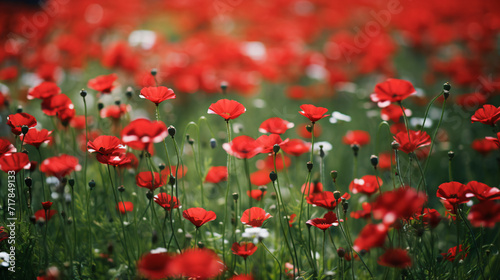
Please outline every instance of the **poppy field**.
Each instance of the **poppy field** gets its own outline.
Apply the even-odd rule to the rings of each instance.
[[[431,0],[347,1],[307,0],[247,1],[243,0],[141,1],[49,0],[0,2],[0,279],[236,279],[496,279],[500,273],[500,1]]]

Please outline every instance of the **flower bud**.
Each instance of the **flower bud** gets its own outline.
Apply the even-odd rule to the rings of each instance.
[[[176,131],[175,127],[173,126],[169,126],[168,129],[168,134],[173,138],[174,138]]]
[[[453,151],[449,151],[448,153],[448,157],[450,161],[454,158],[454,154],[455,155]]]
[[[280,146],[277,144],[276,143],[273,147],[273,151],[276,155],[280,150]]]
[[[307,168],[310,173],[313,167],[313,163],[310,161],[308,161],[307,164]]]
[[[198,248],[203,249],[205,246],[203,242],[201,241],[200,240],[197,244]]]
[[[26,177],[25,179],[25,183],[27,187],[31,187],[32,185],[32,178],[30,177]]]
[[[152,68],[150,72],[152,76],[156,76],[157,74],[157,69],[156,68]]]
[[[195,141],[193,139],[189,139],[188,142],[191,146],[193,146]]]
[[[343,207],[344,212],[347,212],[349,205],[349,204],[347,201],[343,201],[342,205]]]
[[[310,133],[312,133],[313,129],[313,126],[311,124],[307,124],[309,125],[306,125],[306,130]]]
[[[377,156],[376,155],[372,155],[370,158],[370,161],[373,167],[376,168],[378,164],[379,160]]]
[[[259,186],[259,190],[263,193],[263,192],[267,191],[267,187],[265,186]]]
[[[90,180],[88,184],[90,188],[90,190],[93,190],[95,188],[96,184],[94,180],[92,180],[94,179]]]
[[[116,100],[114,101],[115,105],[119,106],[121,103],[121,101],[120,100]]]
[[[22,113],[23,111],[23,109],[21,105],[19,105],[16,110],[16,113]]]
[[[225,94],[228,86],[228,83],[226,81],[222,81],[220,84],[220,87],[223,93],[224,94]]]
[[[75,180],[76,179],[72,178],[68,180],[68,183],[72,188],[75,184]]]
[[[334,182],[336,182],[336,180],[338,176],[338,172],[335,170],[334,170],[330,172],[331,177]]]
[[[341,193],[338,191],[334,191],[333,194],[335,199],[338,200],[341,198]]]
[[[271,171],[269,175],[270,178],[272,182],[275,182],[277,179],[277,174],[273,171]]]
[[[100,111],[104,108],[104,104],[101,102],[99,102],[98,105],[98,110]]]
[[[174,186],[176,182],[176,178],[174,176],[170,175],[169,178],[169,184],[173,186],[173,184]]]
[[[354,153],[354,156],[357,156],[359,151],[359,147],[360,148],[358,144],[355,144],[351,145],[351,147]]]
[[[153,230],[152,233],[152,244],[156,244],[158,240],[158,235],[156,230]]]
[[[121,186],[118,186],[118,191],[120,192],[124,192],[125,191],[125,187],[123,185],[119,185]]]
[[[338,257],[342,258],[345,256],[345,252],[346,253],[344,248],[340,247],[337,249],[337,251]]]
[[[213,150],[214,149],[217,147],[217,143],[215,138],[211,138],[210,141],[210,146]]]
[[[391,144],[392,149],[396,150],[399,149],[400,145],[397,141],[393,141]]]
[[[154,194],[150,189],[146,194],[147,199],[149,200],[153,199],[154,195]]]
[[[321,145],[319,146],[320,150],[320,157],[323,158],[325,157],[325,153],[323,149],[323,145]]]
[[[233,200],[237,201],[239,197],[239,194],[238,193],[234,193],[232,194]]]
[[[81,97],[85,98],[87,95],[87,93],[85,89],[82,89],[80,92]]]
[[[130,87],[127,87],[126,93],[126,97],[130,99],[131,98],[133,94],[133,90],[132,87],[128,86]]]
[[[158,165],[160,171],[164,170],[166,167],[164,163],[162,163]]]
[[[21,130],[23,135],[26,135],[28,133],[29,129],[30,128],[26,125],[22,125]]]
[[[28,150],[24,149],[23,148],[22,153],[23,153],[27,155],[29,154]]]

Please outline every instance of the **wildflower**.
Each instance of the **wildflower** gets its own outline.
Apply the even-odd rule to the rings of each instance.
[[[183,217],[188,220],[194,225],[198,228],[210,221],[212,221],[216,219],[216,213],[212,211],[208,211],[202,208],[189,208],[191,209],[184,210],[183,213]]]
[[[332,226],[337,226],[339,225],[339,221],[335,213],[331,211],[330,211],[325,214],[323,218],[318,218],[312,219],[307,221],[306,224],[317,227],[318,228],[324,231],[331,227]]]
[[[492,152],[492,151],[500,149],[499,148],[499,146],[493,141],[486,139],[474,139],[471,145],[472,149],[473,149],[479,153],[484,156],[486,156]]]
[[[269,135],[263,135],[256,139],[257,146],[258,145],[259,145],[261,149],[260,153],[273,153],[275,145],[281,146],[282,145],[288,142],[288,137],[286,140],[282,140],[280,136],[277,134],[273,134]]]
[[[136,183],[138,187],[150,189],[152,191],[153,191],[162,186],[166,184],[168,179],[168,175],[166,173],[162,173],[161,176],[158,172],[145,171],[138,173],[136,176]]]
[[[16,135],[21,135],[22,133],[22,127],[26,125],[28,128],[32,128],[36,126],[37,122],[35,118],[31,115],[27,113],[15,113],[17,114],[13,114],[9,115],[7,119],[8,119],[7,123],[11,128],[12,133]]]
[[[38,99],[46,99],[53,96],[57,95],[61,93],[61,89],[58,87],[56,83],[46,81],[41,83],[35,87],[29,89],[27,97],[30,100],[37,98]]]
[[[175,196],[170,196],[169,194],[165,193],[159,193],[154,197],[154,201],[163,208],[168,211],[169,211],[173,209],[181,207],[180,206],[180,204],[178,200]]]
[[[470,199],[467,196],[467,187],[461,183],[457,182],[447,182],[449,183],[444,183],[439,186],[437,192],[436,196],[441,199],[446,201],[455,207],[459,204],[467,203]]]
[[[481,201],[481,202],[472,206],[467,218],[471,223],[472,226],[477,227],[488,227],[493,228],[496,223],[500,222],[500,204],[493,201]]]
[[[25,169],[29,169],[31,165],[27,154],[18,152],[14,153],[12,153],[4,155],[0,158],[0,170],[1,170],[7,173],[10,171],[13,171],[17,174],[20,170]]]
[[[383,266],[393,267],[402,269],[404,268],[411,267],[412,263],[412,259],[408,256],[408,252],[406,250],[398,248],[394,248],[396,249],[387,249],[383,255],[379,258],[378,263],[379,264]]]
[[[227,168],[226,166],[212,166],[208,171],[206,176],[205,178],[205,182],[208,182],[216,184],[227,180],[228,175]]]
[[[464,249],[461,244],[460,246],[459,244],[458,254],[457,251],[457,246],[451,248],[446,252],[448,253],[441,253],[445,260],[447,260],[451,262],[453,262],[457,256],[457,255],[461,254],[460,259],[463,260],[468,254],[467,250],[468,252],[469,247],[468,247]],[[463,251],[465,251],[465,256],[463,252]]]
[[[173,90],[163,86],[159,86],[157,87],[146,87],[141,90],[141,94],[139,96],[140,98],[144,98],[149,100],[155,104],[157,106],[163,101],[176,98],[176,96]]]
[[[10,154],[17,151],[17,150],[13,144],[8,140],[6,139],[0,138],[0,157],[4,155]]]
[[[127,212],[132,212],[134,208],[134,206],[132,202],[128,201],[121,202],[121,201],[116,205],[116,209],[122,214],[125,214]]]
[[[169,265],[172,258],[169,254],[165,253],[147,253],[140,258],[137,264],[137,269],[139,274],[150,279],[162,279],[173,276],[173,275],[170,271]]]
[[[303,110],[298,112],[300,113],[300,114],[308,118],[313,124],[319,120],[326,117],[331,116],[328,114],[324,114],[329,111],[328,110],[327,108],[319,107],[309,104],[304,104],[299,107]]]
[[[327,191],[322,191],[324,192],[317,193],[313,193],[306,198],[307,203],[332,211],[335,210],[336,207],[340,201],[340,199],[336,199],[333,192]],[[348,199],[351,197],[350,194],[346,193],[340,198]]]
[[[209,114],[216,114],[222,117],[227,121],[231,120],[229,119],[234,119],[238,117],[242,114],[245,113],[246,109],[242,104],[236,101],[232,100],[225,99],[221,99],[215,103],[212,103],[209,108],[208,111]]]
[[[241,159],[246,158],[251,158],[253,157],[262,151],[262,149],[256,141],[256,140],[249,136],[242,135],[234,138],[230,143],[224,143],[223,148],[227,153],[231,155]]]
[[[334,124],[340,122],[338,121],[350,122],[352,118],[349,116],[336,111],[333,111],[329,120],[330,123]]]
[[[492,126],[494,126],[497,121],[500,120],[500,107],[498,107],[498,108],[494,106],[489,104],[485,104],[482,108],[478,109],[471,118],[471,123],[478,122]]]
[[[137,150],[147,150],[150,154],[154,154],[154,150],[153,143],[158,143],[164,140],[165,137],[167,137],[167,128],[163,122],[159,121],[151,121],[143,118],[139,118],[131,122],[122,130],[121,134],[121,138],[124,143],[131,148]]]
[[[409,133],[405,131],[401,131],[397,133],[394,137],[395,141],[400,145],[398,149],[408,154],[413,152],[419,148],[427,146],[431,144],[431,139],[429,135],[424,131],[416,131],[410,130]]]
[[[301,190],[302,194],[306,195],[307,196],[314,194],[323,192],[323,184],[320,182],[309,182],[309,184],[306,183],[302,185]]]
[[[359,235],[354,242],[353,249],[358,252],[362,250],[368,251],[372,248],[377,247],[381,247],[384,245],[387,234],[388,228],[383,224],[367,224],[362,230]]]
[[[264,209],[257,207],[252,207],[252,208],[245,210],[242,215],[241,219],[240,219],[243,224],[248,225],[254,227],[261,227],[266,220],[272,217],[269,213],[266,213]]]
[[[70,110],[74,109],[74,106],[71,100],[67,95],[63,94],[59,94],[54,96],[44,99],[41,104],[42,112],[49,116],[61,115],[61,114],[66,112],[66,110]]]
[[[385,225],[392,225],[398,219],[409,219],[417,212],[422,209],[422,207],[426,200],[426,196],[423,192],[418,192],[412,188],[408,187],[403,187],[395,190],[382,193],[372,204],[372,210],[374,218],[378,219],[382,219]]]
[[[245,228],[245,230],[242,234],[242,237],[247,238],[253,238],[253,243],[257,243],[261,241],[269,236],[269,232],[266,229],[258,227],[253,227],[249,228]]]
[[[350,216],[355,219],[361,219],[359,218],[366,219],[370,219],[372,211],[372,209],[371,204],[367,202],[363,202],[362,205],[362,210],[350,212]]]
[[[343,138],[343,140],[344,144],[349,145],[355,145],[362,146],[367,145],[370,141],[370,137],[369,133],[361,130],[356,130],[352,131],[348,131],[346,135]]]
[[[493,188],[483,183],[475,181],[472,181],[466,184],[466,197],[475,197],[479,200],[481,201],[490,200],[499,200],[500,198],[500,190],[497,188]]]
[[[221,274],[225,267],[224,265],[216,253],[208,249],[189,249],[182,252],[182,254],[178,255],[172,259],[171,266],[171,270],[174,275],[181,275],[188,278],[205,279],[214,278]]]
[[[55,210],[48,210],[43,209],[39,210],[34,213],[35,219],[37,221],[42,221],[44,222],[49,221],[52,217],[52,216],[56,214],[58,212]]]
[[[349,189],[353,194],[362,193],[370,196],[378,191],[380,186],[384,183],[382,181],[379,177],[372,175],[366,175],[359,179],[355,179],[350,183],[349,188]]]
[[[416,93],[415,89],[411,83],[405,80],[397,79],[388,79],[384,82],[378,83],[375,87],[374,92],[370,96],[371,100],[378,103],[378,106],[382,108],[387,107],[390,103],[395,102],[399,102]]]
[[[40,131],[36,129],[31,129],[30,132],[25,135],[20,136],[20,139],[26,144],[31,145],[37,148],[39,148],[41,144],[48,143],[52,140],[52,137],[50,136],[52,132],[45,129],[40,130]]]
[[[294,123],[289,122],[278,117],[274,117],[266,120],[261,124],[259,128],[259,132],[264,133],[278,134],[280,135],[286,132],[286,130],[290,129],[294,127]]]
[[[255,190],[248,191],[246,192],[248,196],[255,200],[260,201],[267,192],[259,189]]]
[[[88,81],[88,87],[104,94],[109,94],[113,90],[116,85],[117,75],[113,73],[113,74],[108,75],[104,75],[98,76]]]
[[[255,253],[257,249],[257,247],[254,243],[248,242],[243,242],[237,243],[239,242],[234,242],[231,249],[233,253],[234,254],[242,257],[245,259]]]
[[[381,116],[382,120],[387,121],[394,121],[392,122],[398,123],[403,115],[403,109],[400,108],[402,107],[394,104],[391,104],[381,109]],[[404,108],[404,112],[407,116],[411,116],[412,113],[411,110]]]
[[[285,153],[293,155],[298,157],[299,156],[310,151],[311,147],[311,143],[303,141],[304,140],[298,139],[290,139],[289,141],[280,145],[281,148]]]

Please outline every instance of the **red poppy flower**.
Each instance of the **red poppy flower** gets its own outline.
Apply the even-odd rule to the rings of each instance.
[[[57,111],[56,115],[57,117],[60,121],[63,126],[67,127],[72,118],[75,116],[76,112],[74,108],[73,104],[70,104],[69,108],[64,108],[58,111]]]
[[[172,165],[174,166],[167,167],[166,166],[164,170],[162,170],[162,174],[166,176],[170,175],[171,174],[178,179],[184,178],[183,177],[186,175],[187,171],[187,167],[184,165],[179,165],[179,167],[180,167],[178,172],[176,172],[177,167],[176,165]]]
[[[343,138],[343,143],[347,145],[355,145],[362,146],[367,145],[370,141],[370,136],[368,132],[360,130],[356,130],[354,131],[348,131],[346,135]]]
[[[457,215],[456,211],[456,207],[455,207],[450,203],[446,200],[441,200],[442,203],[446,210],[445,211],[445,216],[450,219],[452,220],[456,220],[456,215]]]
[[[378,264],[379,264],[383,266],[399,268],[401,269],[411,267],[412,265],[412,261],[410,257],[409,256],[407,251],[403,249],[395,248],[397,249],[390,249],[386,250],[384,254],[378,259]]]
[[[216,213],[212,211],[208,211],[202,208],[189,208],[191,209],[184,210],[183,213],[183,217],[188,220],[194,225],[198,228],[210,221],[212,221],[216,219]]]
[[[465,108],[466,109],[473,108],[477,106],[484,105],[487,101],[487,96],[484,94],[480,92],[475,92],[477,93],[462,94],[457,96],[456,100],[455,100],[457,104]]]
[[[396,123],[398,123],[403,115],[403,111],[400,106],[393,104],[389,104],[388,106],[381,109],[381,116],[382,120],[387,121],[392,121]],[[405,112],[407,116],[411,116],[411,110],[405,108]]]
[[[353,249],[358,252],[362,250],[368,251],[372,248],[377,247],[381,247],[384,245],[386,236],[387,236],[388,228],[383,224],[367,224],[362,230],[354,242]]]
[[[61,112],[63,112],[68,109],[74,109],[74,106],[71,100],[67,95],[63,94],[60,94],[47,98],[43,100],[41,106],[42,108],[42,112],[49,116],[54,116]]]
[[[250,174],[250,180],[253,185],[260,186],[265,185],[271,182],[271,180],[269,176],[270,172],[271,171],[267,169],[263,169],[254,172]]]
[[[436,196],[441,199],[446,201],[452,205],[455,206],[458,204],[466,203],[470,200],[467,196],[467,191],[468,191],[467,187],[463,184],[458,182],[449,182],[439,185]]]
[[[150,154],[154,153],[153,147],[153,143],[158,143],[162,141],[168,135],[167,128],[163,122],[156,121],[152,121],[145,119],[140,118],[135,120],[131,122],[122,130],[121,135],[122,141],[132,149],[141,150],[147,150]]]
[[[391,162],[392,160],[392,165],[394,165],[396,164],[395,159],[392,152],[385,152],[379,154],[379,161],[378,168],[381,169],[390,169],[391,167]]]
[[[140,93],[139,97],[147,99],[154,103],[158,106],[163,101],[176,98],[176,96],[173,90],[163,86],[160,86],[156,87],[146,87],[141,90],[141,95]]]
[[[273,153],[274,145],[276,145],[280,146],[288,142],[288,139],[282,140],[279,134],[272,134],[270,135],[263,135],[257,138],[256,140],[257,144],[261,147],[261,153]]]
[[[266,191],[262,191],[259,189],[255,190],[248,191],[246,192],[248,196],[255,200],[260,201],[267,192]]]
[[[494,106],[489,104],[485,104],[482,108],[478,109],[471,118],[471,123],[478,122],[489,125],[494,126],[496,122],[500,119],[500,107],[498,108]]]
[[[234,254],[242,257],[245,259],[255,253],[257,249],[256,245],[250,242],[243,242],[237,243],[239,242],[234,242],[231,249],[233,253]]]
[[[302,124],[297,127],[297,133],[300,137],[309,139],[312,137],[312,133],[308,131],[307,126],[311,124]],[[319,137],[322,133],[322,128],[320,124],[318,123],[317,122],[314,126],[314,137]]]
[[[442,218],[438,211],[434,209],[425,208],[423,213],[416,213],[415,218],[411,218],[413,219],[423,221],[423,224],[427,226],[428,225],[433,228],[437,227],[437,225],[441,222]]]
[[[471,145],[472,149],[473,149],[479,153],[484,156],[486,156],[492,152],[492,151],[500,149],[499,148],[499,146],[493,141],[486,139],[474,139]]]
[[[285,153],[293,155],[298,157],[299,156],[310,151],[311,147],[311,143],[303,141],[304,140],[298,139],[291,139],[286,143],[281,144],[281,148]]]
[[[49,201],[45,201],[47,202],[43,202],[41,203],[44,210],[49,210],[51,207],[53,203]]]
[[[4,155],[0,158],[0,169],[5,172],[8,173],[9,171],[13,171],[17,174],[21,169],[29,169],[31,165],[27,154],[18,152],[14,153],[12,153]]]
[[[488,227],[493,228],[496,223],[500,222],[500,204],[493,201],[481,201],[481,202],[472,206],[468,216],[469,221],[470,221],[472,226],[477,227]]]
[[[264,209],[257,207],[252,207],[252,208],[245,210],[242,215],[241,219],[240,219],[243,224],[248,225],[254,227],[261,227],[264,221],[272,217],[269,213],[266,213]]]
[[[384,183],[382,181],[380,178],[373,175],[366,175],[359,179],[355,179],[350,183],[349,188],[350,190],[353,194],[362,193],[370,196],[378,191],[380,186]],[[377,181],[378,178],[378,183]]]
[[[208,111],[209,114],[216,114],[222,117],[227,121],[231,119],[234,119],[238,117],[242,114],[245,113],[246,109],[242,104],[236,101],[232,100],[225,99],[221,99],[215,103],[212,103],[209,108]]]
[[[71,127],[72,127],[75,129],[81,130],[85,129],[86,124],[85,123],[85,116],[83,115],[79,115],[81,116],[74,116],[69,123]],[[90,126],[93,124],[93,120],[91,116],[88,116],[87,119],[87,125]]]
[[[168,179],[168,175],[164,173],[160,175],[158,172],[144,171],[145,172],[141,172],[136,175],[136,182],[137,186],[144,188],[150,189],[152,191],[166,184],[166,183]]]
[[[128,201],[121,202],[121,200],[116,207],[116,208],[121,214],[125,214],[127,212],[132,212],[134,208],[134,206],[132,202]]]
[[[122,104],[118,105],[110,105],[105,107],[101,110],[100,111],[100,117],[103,118],[110,118],[114,120],[118,120],[128,112],[131,111],[131,106],[126,104]]]
[[[306,200],[307,203],[321,207],[331,211],[335,210],[336,206],[337,206],[337,202],[341,203],[341,198],[348,199],[350,199],[350,194],[346,193],[337,201],[334,196],[333,192],[328,191],[324,191],[319,193],[314,193],[307,197]]]
[[[289,226],[292,227],[294,222],[297,215],[295,214],[291,214],[289,218]]]
[[[320,182],[309,182],[309,184],[306,183],[302,185],[301,189],[301,193],[307,196],[314,194],[323,192],[323,184]]]
[[[96,157],[98,161],[104,164],[109,164],[111,156],[116,156],[125,153],[126,147],[122,143],[119,138],[114,136],[102,135],[103,136],[98,136],[95,140],[87,142],[87,146],[88,152],[93,153],[97,153]]]
[[[35,118],[31,115],[27,113],[15,113],[17,114],[10,115],[9,114],[7,123],[11,128],[12,133],[16,135],[21,135],[22,133],[22,126],[25,125],[31,128],[37,125],[37,122]]]
[[[369,202],[363,202],[362,205],[362,210],[356,211],[351,212],[350,215],[352,218],[357,219],[370,219],[372,211],[371,213],[372,208]]]
[[[331,211],[330,211],[325,214],[323,218],[318,218],[312,219],[307,221],[306,224],[317,227],[318,228],[324,231],[331,227],[332,226],[337,226],[339,225],[339,221],[335,213]]]
[[[154,200],[156,203],[166,210],[170,211],[171,210],[177,208],[179,208],[180,204],[178,200],[175,196],[170,196],[169,194],[165,193],[160,193],[156,195],[155,194]]]
[[[256,141],[255,139],[249,136],[242,135],[234,138],[230,143],[224,143],[222,147],[229,154],[236,157],[241,159],[246,158],[251,158],[260,153],[262,149]]]
[[[0,138],[0,157],[4,155],[12,153],[18,151],[10,141],[6,139]]]
[[[37,86],[30,89],[28,93],[27,98],[30,100],[37,98],[38,99],[44,99],[57,95],[61,93],[61,89],[58,87],[56,83],[52,82],[42,82]]]
[[[5,240],[9,238],[10,234],[6,231],[4,226],[0,226],[0,243]]]
[[[89,80],[87,85],[88,87],[104,94],[111,93],[111,92],[114,88],[116,85],[115,81],[117,80],[117,75],[115,74],[111,74],[109,75],[105,75],[97,76],[97,77],[90,80]]]
[[[216,253],[211,250],[205,248],[203,249],[191,249],[185,250],[182,254],[178,255],[172,260],[171,267],[174,275],[181,275],[188,278],[199,279],[208,279],[215,278],[223,272],[225,266]]]
[[[11,81],[15,80],[18,76],[19,73],[17,67],[15,66],[9,66],[11,67],[6,67],[0,70],[0,80],[7,81]]]
[[[372,212],[375,219],[382,219],[384,224],[391,225],[398,219],[410,219],[416,213],[422,209],[422,207],[426,200],[426,196],[423,192],[418,192],[412,188],[408,187],[403,187],[395,190],[382,193],[372,204]]]
[[[52,131],[49,131],[45,129],[43,129],[39,131],[36,129],[30,129],[28,133],[25,135],[21,135],[20,138],[26,144],[34,146],[37,148],[39,148],[41,144],[45,143],[49,143],[52,139],[51,135]]]
[[[483,183],[475,181],[470,181],[466,186],[466,196],[470,198],[471,197],[475,197],[479,200],[481,201],[490,200],[499,200],[500,198],[500,190],[497,188],[493,188]]]
[[[496,146],[500,148],[500,131],[499,133],[498,131],[497,136],[496,138],[492,137],[485,137],[486,140],[490,141],[495,144],[496,144]]]
[[[58,178],[62,178],[69,175],[72,171],[80,171],[81,167],[78,162],[77,158],[69,155],[63,154],[64,155],[47,158],[43,161],[40,166],[40,171],[44,173],[48,176],[54,176]]]
[[[328,116],[330,115],[328,114],[324,114],[328,112],[328,108],[319,107],[309,104],[304,104],[299,107],[303,110],[298,112],[300,113],[300,114],[306,117],[313,123],[314,123],[319,120]]]
[[[40,210],[39,210],[34,213],[35,219],[38,223],[38,221],[45,222],[49,221],[57,212],[56,210],[46,210],[42,209]]]
[[[408,132],[402,131],[396,134],[394,138],[400,145],[399,150],[400,150],[408,154],[415,151],[417,149],[431,144],[431,139],[429,135],[424,131],[416,131],[410,130],[409,132],[410,138],[408,138]]]
[[[274,165],[276,162],[276,168],[278,171],[290,166],[291,164],[291,159],[286,156],[282,156],[284,157],[279,156],[274,159],[274,155],[270,155],[265,158],[266,159],[260,160],[259,159],[256,163],[257,168],[260,169],[274,170]]]
[[[399,79],[388,79],[385,82],[379,83],[375,86],[374,94],[373,92],[370,96],[371,100],[378,103],[378,106],[382,108],[388,106],[392,102],[398,102],[403,100],[411,95],[416,93],[415,89],[411,83],[407,81]]]
[[[254,279],[251,275],[239,274],[241,275],[236,275],[230,278],[230,280],[254,280]]]
[[[228,175],[227,168],[226,166],[211,166],[205,178],[205,182],[208,182],[216,184],[227,180]]]
[[[446,252],[448,253],[441,253],[445,260],[447,260],[451,262],[453,262],[457,256],[457,246],[451,248]],[[460,255],[460,259],[463,260],[468,255],[468,251],[469,247],[465,248],[465,256],[464,254],[462,245],[459,245],[458,255]]]
[[[294,124],[278,117],[274,117],[266,120],[261,124],[259,128],[259,132],[263,133],[280,134],[280,135],[284,133],[289,129],[294,127]]]
[[[102,155],[97,154],[96,158],[98,158],[99,162],[113,166],[118,167],[124,167],[128,166],[131,162],[133,158],[130,157],[131,153],[120,153],[122,154]]]
[[[152,280],[158,280],[167,278],[173,276],[170,270],[170,262],[173,258],[167,253],[148,253],[143,255],[137,263],[137,269],[140,275]]]

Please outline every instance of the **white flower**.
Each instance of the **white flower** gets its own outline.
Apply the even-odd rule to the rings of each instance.
[[[149,252],[152,254],[166,253],[167,251],[167,249],[165,248],[159,247],[155,249],[153,249]]]
[[[413,127],[421,127],[423,123],[424,119],[425,118],[415,118],[415,117],[410,119],[410,126]],[[427,118],[425,122],[424,128],[428,128],[432,127],[433,121],[431,119]]]
[[[8,263],[10,255],[8,253],[4,252],[0,252],[0,266],[4,267],[8,267],[9,265],[9,263]]]
[[[266,229],[258,227],[253,227],[251,228],[246,228],[244,234],[243,232],[242,237],[249,238],[253,238],[253,243],[257,243],[262,240],[268,237],[269,236],[269,232]]]
[[[326,156],[330,150],[331,151],[333,147],[329,142],[323,141],[318,142],[314,143],[314,154],[319,156],[320,150],[321,147]]]
[[[339,121],[350,122],[352,118],[349,116],[336,111],[333,111],[329,120],[329,122],[333,124],[339,122]]]

